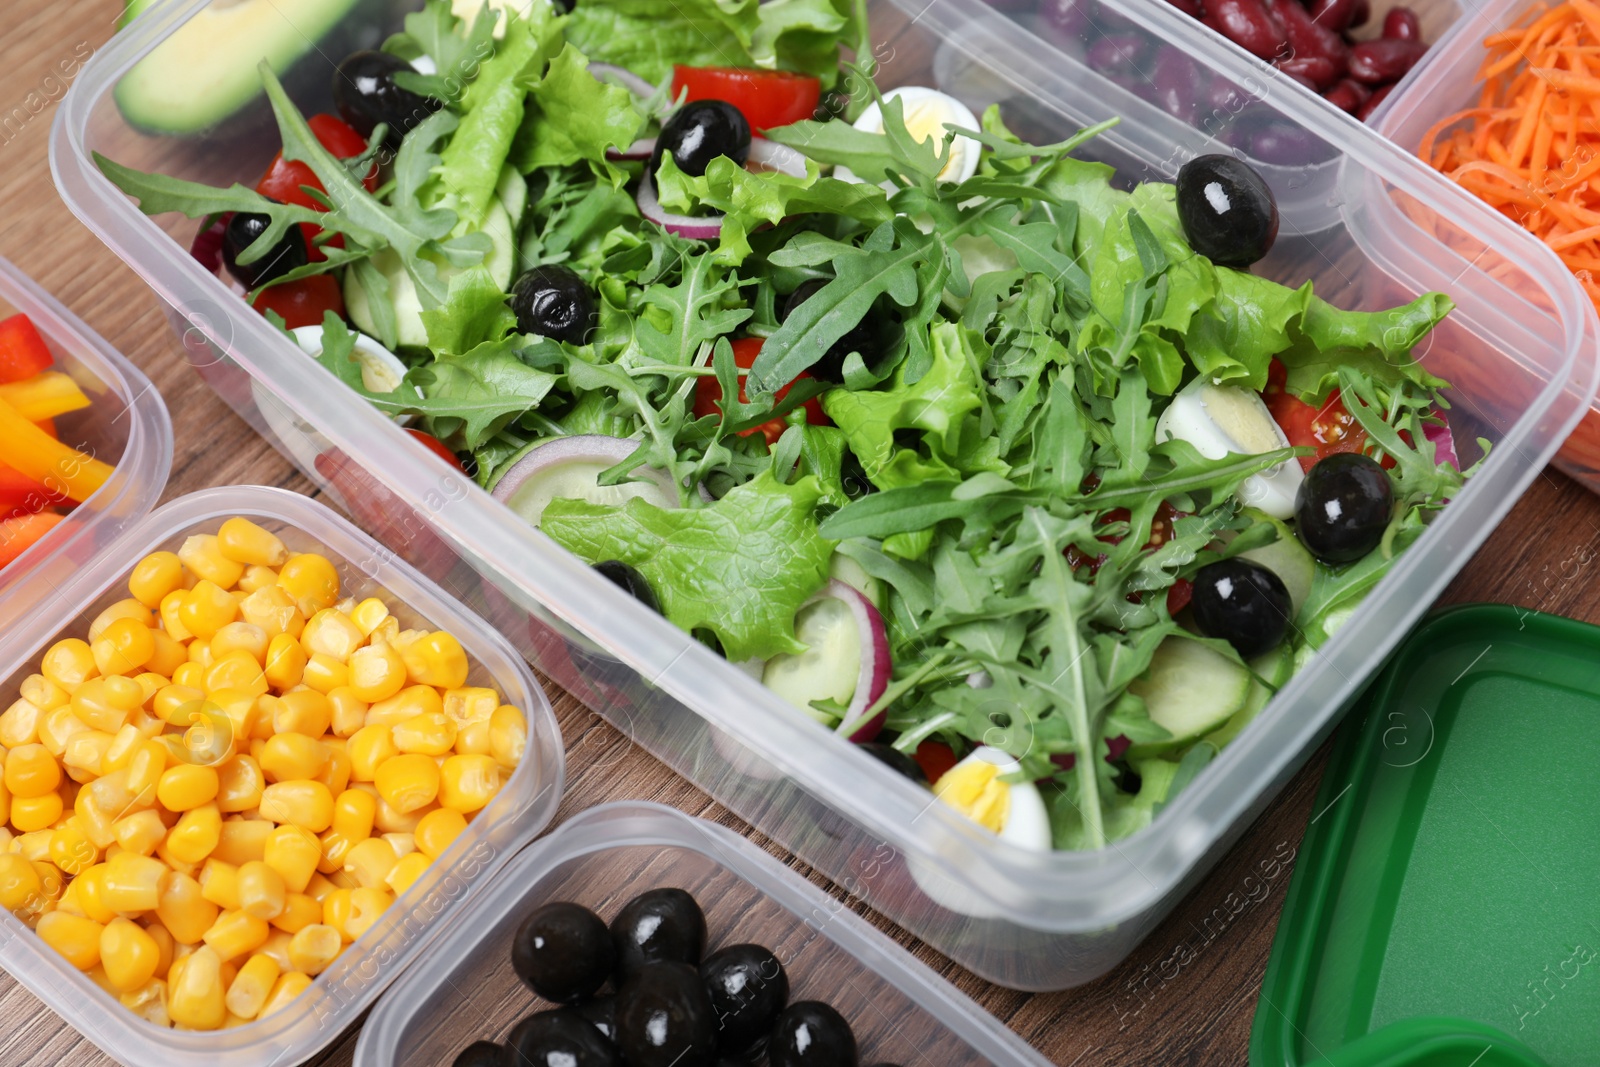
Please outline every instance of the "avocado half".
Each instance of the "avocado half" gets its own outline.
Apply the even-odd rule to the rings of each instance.
[[[279,76],[325,43],[325,39],[362,0],[217,0],[194,15],[128,72],[113,90],[117,105],[128,123],[146,132],[171,135],[190,135],[212,128],[235,114],[263,92],[258,67],[264,59]],[[118,23],[121,28],[158,0],[129,0]]]

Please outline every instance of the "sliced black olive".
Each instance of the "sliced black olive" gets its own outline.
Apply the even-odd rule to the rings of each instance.
[[[659,603],[649,583],[637,569],[622,561],[610,560],[594,564],[593,569],[656,613],[660,613]]]
[[[443,106],[440,101],[417,94],[398,85],[395,74],[415,70],[407,61],[392,54],[371,50],[352,53],[336,69],[333,80],[333,99],[341,117],[364,136],[369,136],[380,123],[389,126],[388,144],[397,146],[402,137]]]
[[[870,315],[855,325],[826,352],[809,370],[810,375],[820,380],[838,384],[843,382],[843,363],[850,353],[857,352],[869,366],[881,355],[883,347],[882,331],[873,324]],[[800,305],[813,296],[826,285],[826,281],[814,279],[804,283],[787,298],[780,315],[780,321],[786,321]]]
[[[609,1040],[616,1041],[615,997],[608,995],[593,998],[574,1005],[572,1009],[591,1023]]]
[[[518,1023],[507,1037],[501,1067],[623,1067],[623,1059],[616,1046],[585,1019],[569,1008],[536,1013]]]
[[[905,777],[924,785],[928,784],[926,775],[919,764],[909,756],[890,745],[879,742],[862,742],[858,747]]]
[[[1251,658],[1276,647],[1287,635],[1293,616],[1291,598],[1282,580],[1271,570],[1251,560],[1234,558],[1206,565],[1195,575],[1191,608],[1200,631],[1206,636],[1227,640],[1243,658]]]
[[[616,967],[619,984],[643,964],[661,961],[682,963],[694,967],[700,963],[706,939],[706,925],[704,915],[694,897],[682,889],[665,888],[648,891],[636,897],[623,907],[611,924],[611,932],[617,948]]]
[[[715,158],[725,155],[742,167],[748,159],[751,143],[751,129],[744,115],[734,105],[718,100],[700,100],[687,103],[670,117],[663,126],[650,165],[650,175],[658,172],[664,154],[670,152],[679,171],[691,177],[701,177]]]
[[[1278,210],[1270,188],[1256,171],[1231,155],[1214,154],[1197,157],[1180,168],[1176,184],[1176,207],[1187,238],[1194,250],[1219,265],[1244,268],[1264,257],[1274,244],[1279,224]]]
[[[1339,564],[1358,560],[1379,546],[1392,516],[1394,501],[1392,482],[1378,462],[1361,453],[1336,453],[1319,460],[1303,480],[1296,494],[1296,533],[1313,556],[1326,563]]]
[[[487,1041],[478,1041],[466,1047],[453,1061],[452,1067],[502,1067],[504,1051],[500,1045]]]
[[[514,282],[511,293],[511,308],[517,318],[520,333],[537,335],[576,345],[585,344],[598,323],[598,312],[594,297],[583,279],[572,269],[563,265],[532,267]]]
[[[789,988],[787,976],[780,962],[769,949],[756,944],[741,944],[724,948],[709,956],[699,969],[719,1025],[718,1046],[723,1055],[736,1056],[748,1055],[767,1037],[777,1016],[787,1003]]]
[[[593,995],[611,974],[615,964],[615,946],[605,922],[588,909],[571,902],[557,902],[538,907],[518,928],[512,941],[512,965],[517,974],[539,996],[558,1003],[570,1003]]]
[[[224,230],[222,256],[227,270],[245,289],[252,289],[278,278],[307,263],[310,257],[302,230],[296,225],[289,225],[282,238],[260,258],[248,264],[238,263],[238,257],[270,227],[270,218],[264,214],[240,212],[233,215]]]
[[[771,1067],[857,1067],[859,1061],[856,1040],[848,1023],[832,1006],[816,1001],[802,1001],[791,1005],[782,1013],[774,1027],[768,1046],[768,1054]]]
[[[717,1022],[712,1005],[696,969],[684,963],[662,961],[643,964],[625,981],[618,992],[616,1009],[617,1043],[629,1067],[710,1067],[715,1061],[717,1050]]]

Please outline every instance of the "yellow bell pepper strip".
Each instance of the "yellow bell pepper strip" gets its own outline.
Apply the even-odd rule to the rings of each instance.
[[[89,407],[92,402],[71,377],[58,371],[48,371],[14,383],[0,383],[0,398],[12,406],[24,418],[33,422],[38,422]]]
[[[114,470],[111,466],[54,439],[22,415],[4,399],[0,399],[0,459],[19,472],[52,488],[61,488],[73,501],[84,502],[108,480]]]

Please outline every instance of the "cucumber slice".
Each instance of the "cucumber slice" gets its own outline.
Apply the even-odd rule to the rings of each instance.
[[[1276,690],[1253,679],[1245,706],[1231,717],[1222,727],[1206,736],[1205,740],[1219,749],[1230,742],[1268,705]],[[1280,687],[1288,682],[1296,670],[1296,657],[1287,645],[1282,645],[1249,662],[1253,672],[1274,687]]]
[[[1128,688],[1144,700],[1151,719],[1171,733],[1171,739],[1133,746],[1133,757],[1156,754],[1189,742],[1219,728],[1246,706],[1253,680],[1248,669],[1195,640],[1176,636],[1166,638],[1157,650],[1148,671]]]
[[[829,560],[829,577],[840,581],[862,593],[882,614],[886,609],[885,591],[883,584],[873,577],[855,560],[836,551]]]
[[[1282,580],[1290,596],[1294,612],[1297,616],[1310,594],[1315,573],[1315,560],[1287,525],[1251,508],[1250,514],[1258,521],[1270,523],[1278,530],[1278,539],[1269,544],[1243,552],[1239,555],[1270,569]]]
[[[797,655],[778,655],[766,664],[761,677],[763,684],[799,708],[819,718],[826,718],[810,706],[813,700],[828,700],[848,706],[854,697],[861,671],[862,640],[854,615],[849,605],[837,597],[825,596],[804,607],[796,617],[796,638],[807,646],[806,651]]]

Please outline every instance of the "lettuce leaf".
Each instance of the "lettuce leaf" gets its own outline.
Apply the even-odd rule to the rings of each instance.
[[[588,72],[588,58],[569,43],[552,62],[543,78],[531,85],[531,100],[512,150],[512,163],[525,174],[546,167],[557,167],[586,162],[615,189],[625,183],[626,172],[605,159],[606,148],[630,145],[644,125],[644,118],[635,107],[633,95],[626,89],[600,81]]]

